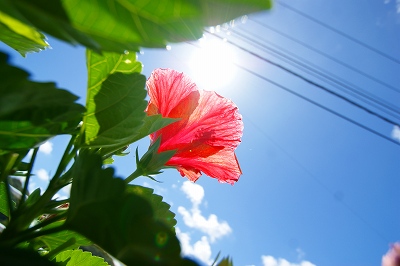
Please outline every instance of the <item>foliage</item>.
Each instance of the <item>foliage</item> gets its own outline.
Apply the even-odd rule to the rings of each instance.
[[[48,34],[68,43],[82,45],[87,48],[87,62],[88,76],[87,101],[85,107],[77,103],[77,97],[67,90],[57,88],[54,83],[42,83],[31,81],[27,72],[8,63],[8,55],[0,53],[0,176],[0,221],[5,228],[0,235],[0,264],[59,265],[109,265],[102,259],[78,248],[93,244],[128,265],[197,265],[193,261],[181,257],[181,249],[175,233],[175,215],[159,195],[154,194],[152,189],[127,183],[141,175],[147,176],[159,173],[174,151],[157,153],[159,142],[155,142],[141,159],[137,158],[137,170],[124,180],[114,176],[114,170],[103,165],[114,162],[113,155],[123,155],[127,146],[177,120],[159,116],[146,116],[144,111],[147,105],[145,85],[146,77],[141,74],[142,64],[136,60],[136,52],[142,47],[164,47],[167,43],[194,40],[202,36],[204,26],[220,24],[245,14],[270,8],[270,1],[220,0],[169,0],[165,1],[125,0],[5,0],[0,2],[0,39],[23,56],[30,52],[38,52],[49,47],[44,34]],[[27,188],[39,146],[48,139],[59,135],[70,135],[70,141],[46,190],[42,194],[39,189],[29,193]],[[53,200],[54,195],[67,184],[72,184],[70,199],[61,201]],[[24,183],[15,187],[15,176],[23,176]],[[33,153],[26,163],[22,161],[31,149]],[[220,265],[231,265],[231,261],[224,259]]]

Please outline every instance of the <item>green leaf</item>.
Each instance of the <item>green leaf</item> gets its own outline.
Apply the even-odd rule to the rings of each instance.
[[[175,235],[169,228],[158,221],[155,217],[150,204],[142,197],[130,192],[122,179],[114,178],[114,170],[110,168],[103,169],[101,156],[94,154],[90,154],[85,150],[80,153],[73,169],[73,179],[69,212],[65,225],[70,229],[74,230],[84,235],[120,261],[128,265],[182,265],[185,261],[180,256],[180,245]]]
[[[138,140],[143,138],[156,131],[178,120],[176,119],[168,118],[164,118],[160,115],[154,115],[152,116],[145,116],[143,120],[143,124],[141,126],[134,134],[130,135],[123,141],[122,140],[118,147],[124,147]],[[104,156],[108,157],[112,155],[119,155],[115,147],[102,147],[99,153]],[[107,163],[111,163],[114,161],[108,160]]]
[[[144,111],[147,105],[144,99],[146,95],[146,91],[144,90],[145,80],[144,76],[136,73],[130,74],[115,73],[109,76],[102,84],[100,91],[94,98],[94,102],[88,106],[88,111],[85,116],[85,135],[87,146],[94,147],[114,147],[119,148],[125,146],[125,143],[129,143],[132,136],[136,135],[143,123],[143,119],[145,115]]]
[[[100,46],[95,41],[85,34],[74,28],[69,19],[62,5],[60,0],[37,0],[33,1],[27,0],[3,0],[0,5],[0,9],[4,12],[5,19],[1,20],[1,14],[0,19],[14,34],[7,35],[6,43],[18,51],[23,55],[27,52],[37,52],[48,46],[46,42],[43,34],[39,33],[36,29],[43,31],[69,43],[75,44],[80,43],[93,50],[100,51]],[[33,44],[27,45],[21,42],[25,39],[33,41]],[[35,43],[42,46],[34,46]]]
[[[77,249],[79,250],[68,250],[60,253],[56,256],[55,261],[61,265],[72,266],[105,266],[109,265],[103,260],[105,259],[98,257],[94,256],[89,252],[85,252],[81,250]]]
[[[80,246],[87,245],[91,244],[91,241],[87,239],[82,235],[70,230],[64,230],[57,233],[50,234],[41,236],[34,239],[34,246],[39,247],[44,247],[48,251],[54,250],[58,248],[68,241],[72,239],[69,245],[64,247],[63,249],[75,249]],[[60,226],[65,222],[63,221],[58,221],[46,226],[41,230],[46,230],[52,228]]]
[[[65,2],[65,7],[71,19],[76,26],[84,32],[90,35],[102,45],[103,49],[122,52],[124,50],[138,50],[138,46],[151,47],[165,47],[167,42],[175,42],[198,39],[202,36],[202,30],[200,1],[177,0],[159,1],[137,1],[129,0],[121,1],[71,0]]]
[[[136,53],[128,53],[122,54],[106,53],[102,56],[89,51],[87,52],[88,75],[88,87],[87,112],[84,117],[82,130],[85,134],[84,146],[119,149],[131,143],[130,139],[136,134],[141,127],[145,115],[144,111],[147,105],[145,100],[146,92],[144,88],[146,79],[144,76],[139,74],[141,70],[141,63],[136,61]]]
[[[45,40],[45,36],[37,31],[33,28],[25,24],[18,20],[13,18],[2,12],[0,12],[0,40],[9,46],[17,51],[24,57],[28,52],[38,52],[46,48],[48,45]]]
[[[40,188],[36,188],[29,196],[25,202],[24,204],[28,207],[31,206],[36,203],[38,199],[39,199],[41,195],[41,191]]]
[[[137,185],[128,185],[128,191],[144,198],[149,202],[154,212],[154,218],[159,221],[170,227],[171,230],[174,230],[174,226],[175,226],[177,222],[175,219],[175,214],[169,210],[171,206],[163,201],[163,197],[159,195],[155,194],[153,189]]]
[[[28,73],[20,69],[7,64],[7,55],[0,53],[0,75],[2,78],[0,82],[0,150],[30,149],[56,135],[73,133],[81,120],[84,107],[76,103],[77,97],[66,90],[59,89],[52,83],[39,83],[28,80]]]
[[[259,11],[270,7],[270,1],[248,0],[172,0],[158,1],[136,0],[110,0],[106,1],[88,0],[70,0],[64,2],[66,11],[74,25],[100,43],[103,49],[118,52],[129,50],[135,51],[140,47],[164,47],[169,42],[180,42],[199,39],[202,35],[204,26],[222,23],[250,12]]]
[[[4,23],[9,29],[20,36],[5,35],[9,44],[18,43],[12,46],[23,54],[29,51],[37,51],[47,46],[37,29],[52,35],[55,37],[73,44],[79,43],[93,50],[99,51],[104,50],[118,52],[122,52],[126,50],[136,51],[141,47],[163,47],[170,42],[181,42],[201,38],[205,26],[220,24],[249,13],[269,9],[271,5],[271,0],[172,0],[158,1],[136,0],[109,0],[105,1],[91,0],[70,0],[61,2],[60,0],[2,0],[0,4],[0,10],[15,21]],[[23,38],[34,41],[32,43],[22,44]],[[20,23],[24,27],[16,27],[15,23]],[[36,48],[35,43],[43,45]],[[21,32],[23,28],[27,29]]]
[[[6,189],[6,185],[4,182],[0,182],[0,213],[7,217],[8,218],[10,213],[9,206]],[[2,220],[1,218],[0,221]]]

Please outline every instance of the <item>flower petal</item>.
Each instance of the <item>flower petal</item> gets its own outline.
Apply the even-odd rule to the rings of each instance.
[[[192,150],[194,155],[198,152],[195,147],[199,147],[196,143],[200,141],[214,147],[221,147],[234,149],[239,145],[242,134],[243,128],[242,118],[238,111],[237,106],[231,101],[222,97],[214,92],[206,91],[201,91],[199,100],[196,109],[191,113],[189,118],[185,122],[184,126],[178,130],[174,130],[174,134],[171,135],[170,133],[174,124],[171,125],[171,128],[166,127],[161,134],[167,134],[171,136],[170,138],[165,138],[161,145],[161,150],[178,149],[179,154],[179,147],[183,144],[187,145],[188,149]]]
[[[230,150],[220,150],[220,151],[208,157],[199,157],[188,160],[188,158],[182,157],[173,156],[167,163],[167,165],[174,166],[180,166],[177,167],[181,174],[187,176],[190,180],[194,182],[198,179],[200,175],[200,171],[209,176],[210,177],[218,179],[219,182],[224,183],[234,184],[239,178],[242,173],[238,162],[236,156],[234,152]]]
[[[195,181],[200,177],[201,172],[220,181],[232,184],[237,181],[242,173],[234,151],[241,141],[243,126],[242,118],[236,105],[231,101],[213,92],[207,91],[199,91],[194,83],[182,73],[168,69],[159,69],[153,72],[147,83],[150,97],[149,105],[146,111],[148,115],[160,114],[164,117],[181,119],[150,135],[152,142],[161,135],[161,143],[158,151],[176,150],[175,155],[165,164],[177,168],[181,175],[188,177],[191,181]]]
[[[148,92],[150,99],[149,106],[153,104],[152,110],[155,106],[158,110],[158,114],[162,114],[163,117],[171,117],[171,111],[175,108],[186,98],[193,92],[198,92],[196,84],[191,81],[189,77],[182,73],[171,69],[155,69],[152,73],[146,84],[148,88]],[[188,103],[185,100],[184,103]]]

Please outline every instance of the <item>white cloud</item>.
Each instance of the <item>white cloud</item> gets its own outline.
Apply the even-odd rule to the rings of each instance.
[[[393,128],[392,132],[391,133],[392,138],[400,142],[400,127],[396,125]],[[400,2],[399,3],[400,5]]]
[[[187,198],[189,198],[193,205],[197,207],[201,202],[204,196],[204,190],[202,186],[191,182],[190,181],[187,181],[183,182],[181,189],[185,194]]]
[[[215,214],[211,214],[208,218],[203,217],[199,209],[195,208],[189,211],[180,205],[178,208],[178,212],[182,215],[185,225],[191,228],[197,229],[204,233],[206,233],[209,237],[211,242],[213,242],[217,239],[229,234],[233,231],[232,230],[228,223],[225,221],[220,222]]]
[[[181,189],[186,195],[192,203],[192,209],[188,210],[182,206],[178,206],[178,212],[182,215],[185,225],[191,228],[199,230],[202,232],[207,234],[211,242],[214,242],[215,240],[231,233],[232,229],[226,221],[219,221],[217,216],[214,214],[212,214],[207,218],[202,215],[199,207],[204,197],[204,190],[202,186],[193,183],[189,181],[185,181],[182,185]]]
[[[49,142],[51,141],[46,141],[46,142],[42,144],[39,148],[39,151],[43,153],[48,155],[51,154],[51,153],[53,149],[53,143]]]
[[[36,176],[37,174],[38,178],[44,181],[49,181],[50,178],[48,172],[44,169],[40,169],[36,171]]]
[[[316,266],[316,265],[308,261],[304,261],[304,260],[299,263],[292,263],[288,261],[285,259],[280,258],[276,259],[274,257],[270,256],[264,256],[264,255],[261,257],[262,259],[263,266]]]
[[[210,245],[206,236],[202,236],[200,240],[196,242],[192,245],[190,243],[190,235],[187,233],[181,232],[179,228],[176,228],[176,230],[177,236],[180,241],[182,250],[182,255],[187,256],[192,256],[197,258],[203,262],[208,265],[211,265],[213,261],[211,259],[211,255],[212,253]]]

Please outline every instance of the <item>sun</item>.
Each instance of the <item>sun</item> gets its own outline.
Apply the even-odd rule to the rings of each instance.
[[[226,41],[214,39],[210,41],[204,38],[199,41],[200,48],[196,48],[191,57],[189,63],[192,72],[192,76],[198,86],[203,89],[208,90],[217,90],[229,84],[235,76],[236,68],[234,64],[235,58],[235,52],[231,46]]]

